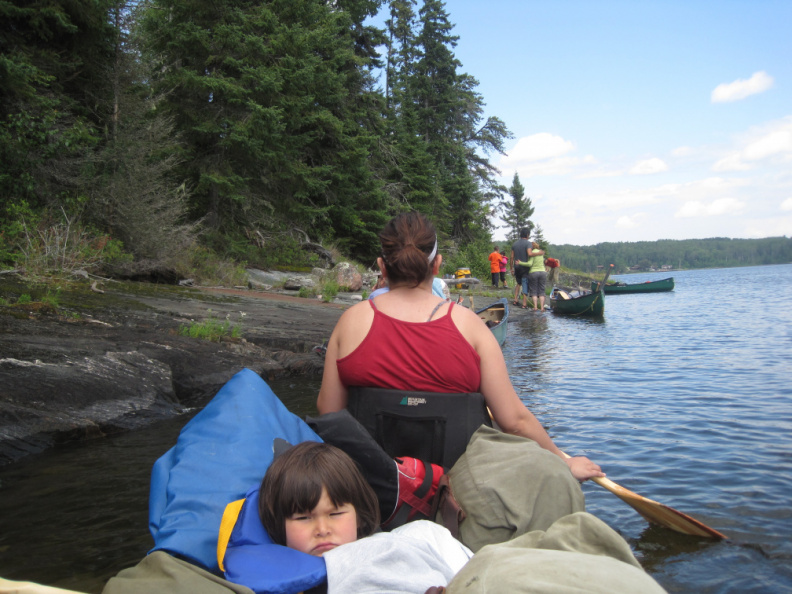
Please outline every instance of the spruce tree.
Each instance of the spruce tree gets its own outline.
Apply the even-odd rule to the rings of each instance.
[[[512,183],[507,192],[511,198],[511,202],[504,200],[500,202],[501,217],[509,231],[506,239],[515,240],[519,237],[519,230],[524,227],[528,227],[531,231],[535,225],[531,220],[534,210],[531,199],[525,196],[525,189],[521,182],[517,173],[515,173]]]
[[[459,37],[452,34],[452,27],[443,0],[425,0],[419,12],[419,31],[417,35],[417,59],[407,86],[410,105],[415,121],[415,134],[422,137],[437,169],[437,182],[441,193],[428,208],[438,220],[445,222],[445,228],[455,239],[466,241],[489,236],[490,221],[493,211],[492,202],[503,191],[494,178],[498,172],[489,162],[487,155],[494,150],[502,152],[504,138],[509,138],[509,132],[498,118],[490,118],[482,126],[483,110],[483,99],[475,90],[478,85],[476,79],[459,71],[461,66],[453,51]]]
[[[23,202],[32,207],[71,205],[79,194],[90,159],[90,152],[99,140],[99,131],[107,123],[109,90],[107,82],[113,59],[113,30],[108,17],[110,5],[108,1],[80,2],[53,0],[49,2],[0,2],[0,164],[0,208]]]
[[[219,0],[154,0],[145,20],[155,90],[168,91],[163,108],[172,115],[187,144],[186,166],[193,185],[193,212],[215,228],[225,230],[254,225],[273,215],[297,228],[310,231],[313,239],[345,238],[349,250],[375,250],[376,230],[382,225],[382,194],[367,162],[375,140],[362,121],[368,115],[365,103],[365,33],[346,11],[317,0],[274,0],[270,2]],[[359,19],[371,3],[347,1]]]

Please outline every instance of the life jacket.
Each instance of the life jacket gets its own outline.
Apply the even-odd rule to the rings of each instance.
[[[217,562],[228,581],[246,586],[258,594],[293,594],[305,591],[325,583],[327,579],[326,565],[323,558],[315,556],[273,543],[263,526],[258,513],[259,485],[254,485],[246,494],[245,498],[228,504],[223,515],[217,540]]]
[[[228,502],[242,499],[252,485],[259,485],[273,457],[273,441],[277,436],[293,444],[308,440],[322,441],[303,420],[288,411],[260,376],[251,370],[243,369],[229,380],[218,393],[182,430],[175,446],[155,462],[152,471],[149,502],[149,527],[155,543],[153,550],[162,550],[222,576],[217,560],[218,528]]]

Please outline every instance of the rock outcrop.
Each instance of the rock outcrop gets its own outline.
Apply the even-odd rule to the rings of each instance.
[[[328,338],[344,306],[271,294],[243,291],[201,290],[132,283],[107,283],[102,294],[90,291],[86,280],[75,290],[61,291],[56,307],[34,302],[20,306],[13,297],[26,289],[11,287],[5,279],[0,287],[0,297],[12,305],[0,305],[0,466],[65,441],[96,437],[141,426],[206,403],[233,374],[247,366],[268,380],[291,375],[321,375],[324,360],[311,349]],[[179,330],[209,320],[240,329],[241,337],[212,342],[180,335]]]

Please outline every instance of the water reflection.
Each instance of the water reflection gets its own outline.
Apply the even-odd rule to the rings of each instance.
[[[541,322],[532,317],[515,317],[505,348],[509,372],[518,393],[562,448],[572,453],[584,453],[601,464],[611,479],[634,491],[683,511],[728,534],[732,540],[717,544],[649,527],[630,507],[594,484],[584,484],[588,509],[624,535],[653,574],[669,591],[724,592],[772,592],[792,590],[792,516],[787,499],[792,486],[792,459],[788,436],[792,426],[792,331],[792,265],[759,268],[681,272],[674,293],[608,296],[604,320],[548,316]],[[726,286],[774,286],[775,304],[760,314],[723,297]],[[651,279],[635,276],[629,283]]]

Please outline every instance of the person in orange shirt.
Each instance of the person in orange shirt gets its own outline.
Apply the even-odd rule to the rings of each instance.
[[[493,251],[488,257],[491,267],[492,286],[497,289],[499,285],[500,272],[500,268],[503,256],[501,256],[498,246],[497,245],[493,247]]]

